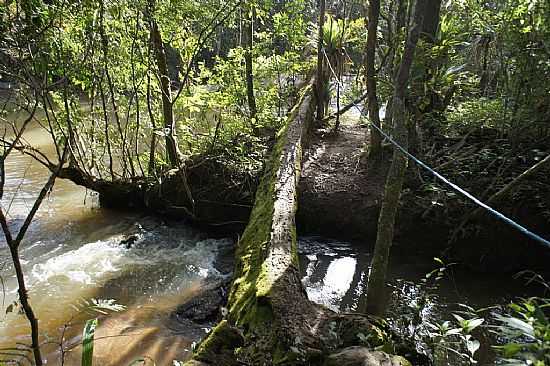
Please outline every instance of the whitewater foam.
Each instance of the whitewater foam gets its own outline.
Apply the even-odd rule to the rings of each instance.
[[[32,276],[39,282],[46,282],[54,278],[58,281],[65,277],[70,281],[87,285],[91,285],[96,284],[99,279],[105,280],[109,274],[113,274],[120,270],[127,250],[124,247],[109,241],[98,241],[86,244],[79,248],[51,258],[43,263],[35,264],[32,269]]]

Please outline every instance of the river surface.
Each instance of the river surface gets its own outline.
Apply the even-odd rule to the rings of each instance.
[[[227,239],[213,239],[178,222],[169,222],[135,213],[122,213],[101,209],[94,194],[67,181],[59,180],[38,213],[20,249],[32,304],[39,319],[44,352],[49,364],[60,365],[62,343],[65,365],[80,365],[80,335],[86,319],[100,317],[94,351],[95,365],[128,365],[137,359],[154,360],[156,365],[172,365],[172,360],[183,360],[188,357],[193,346],[208,330],[195,331],[177,323],[169,316],[175,308],[198,292],[205,281],[222,276],[214,263],[234,243]],[[300,258],[304,284],[311,299],[338,311],[360,311],[370,255],[366,246],[320,238],[300,238]],[[421,309],[422,316],[431,321],[439,321],[449,314],[457,301],[479,307],[504,302],[512,296],[525,294],[522,284],[509,278],[482,276],[458,271],[443,280],[428,304]],[[18,153],[13,153],[6,162],[6,191],[2,204],[8,216],[13,231],[19,226],[48,176],[48,172],[36,162]],[[25,318],[16,310],[5,312],[17,298],[17,285],[3,236],[0,242],[0,273],[3,289],[0,318],[0,348],[20,348],[29,342],[29,331]],[[394,289],[392,309],[394,313],[405,313],[415,306],[426,292],[420,281],[436,265],[410,255],[400,257],[397,249],[391,263],[391,282]],[[39,128],[32,128],[24,135],[29,142],[50,154],[52,149],[47,135]],[[122,311],[101,313],[90,310],[91,299],[113,300],[126,308]],[[135,235],[137,241],[129,249],[120,242],[130,235]],[[12,351],[5,351],[1,359],[13,359]]]

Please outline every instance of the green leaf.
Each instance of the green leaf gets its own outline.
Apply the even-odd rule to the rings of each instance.
[[[93,346],[95,331],[98,323],[98,319],[96,317],[95,319],[91,319],[86,322],[83,333],[82,348],[82,359],[81,366],[93,366]]]
[[[470,332],[474,329],[481,325],[484,321],[485,320],[481,318],[478,318],[474,319],[470,319],[467,323],[467,331]]]
[[[469,352],[472,356],[474,355],[476,351],[480,348],[480,342],[474,339],[469,339],[466,345]]]
[[[523,346],[522,344],[516,343],[507,343],[507,344],[500,346],[498,346],[494,347],[498,349],[502,352],[505,357],[512,357],[522,350]]]
[[[459,334],[463,331],[462,330],[461,328],[455,328],[451,329],[445,332],[445,336],[453,335],[458,334]]]
[[[511,329],[516,330],[522,333],[522,335],[530,337],[535,339],[535,332],[533,326],[517,318],[501,316],[497,316],[497,319],[503,323],[507,327]]]

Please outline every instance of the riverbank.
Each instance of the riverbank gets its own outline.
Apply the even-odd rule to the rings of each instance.
[[[35,230],[28,240],[36,244],[22,255],[35,259],[27,270],[32,274],[46,273],[46,281],[54,287],[47,287],[37,283],[30,295],[38,310],[49,309],[56,317],[42,312],[41,318],[51,320],[43,327],[53,335],[72,315],[62,309],[76,296],[110,298],[129,307],[127,311],[101,319],[96,351],[105,366],[143,355],[158,357],[158,365],[172,357],[182,360],[190,355],[192,343],[198,341],[221,314],[224,301],[223,292],[214,282],[177,285],[187,271],[212,271],[211,262],[218,272],[226,273],[232,269],[233,252],[231,246],[222,246],[222,251],[215,245],[195,246],[195,242],[212,236],[189,229],[181,219],[183,212],[176,209],[163,215],[181,218],[175,221],[145,218],[135,213],[141,210],[117,211],[97,208],[98,199],[66,180],[59,182],[51,202],[38,217]],[[373,211],[376,206],[376,188],[380,189],[384,181],[366,188],[363,183],[370,172],[359,162],[365,128],[344,126],[338,135],[324,135],[322,131],[310,135],[303,172],[299,206],[305,208],[316,203],[321,211],[326,198],[332,206],[321,215],[312,209],[310,218],[329,220],[327,224],[313,223],[309,233],[325,231],[327,236],[349,238],[354,243],[344,243],[326,238],[300,238],[298,246],[302,281],[310,299],[336,311],[360,311],[360,304],[364,296],[364,279],[368,271],[373,240],[367,239],[369,230],[361,228],[361,220],[351,221],[346,232],[338,230],[336,213],[345,213],[354,220],[359,209],[352,205],[368,202]],[[456,271],[437,292],[441,308],[452,307],[452,302],[461,302],[477,306],[491,305],[518,296],[529,295],[518,281],[505,280],[506,286],[501,284],[502,278],[485,275],[481,280],[463,267],[456,267]],[[401,234],[392,256],[390,280],[400,309],[406,308],[411,296],[423,297],[421,278],[434,267],[429,253],[421,253],[421,249],[427,247],[419,235],[407,237]],[[226,189],[245,179],[233,173],[227,181],[228,173],[206,163],[200,166],[203,171],[193,170],[194,178],[217,182],[224,190],[203,186],[203,199],[217,192],[216,198],[228,197],[244,204],[238,206],[246,222],[246,198],[254,189],[254,176],[247,177],[249,185],[241,185],[238,190]],[[25,207],[25,198],[34,195],[48,172],[26,156],[15,154],[7,167],[27,166],[25,172],[13,169],[18,175],[10,176],[8,192],[25,192],[13,205],[22,211]],[[203,224],[207,231],[217,236],[237,233],[235,224],[219,225]],[[214,201],[204,211],[227,221],[236,210],[231,203],[226,211],[216,210]],[[59,296],[70,296],[58,307],[51,307],[47,295],[41,296],[41,291],[48,288]],[[75,293],[75,283],[72,278],[85,280],[87,272],[80,267],[97,272],[89,284],[81,284],[84,292]],[[144,240],[130,248],[117,244],[128,235],[143,235]],[[10,331],[21,330],[3,339],[8,343],[25,332],[23,322],[21,328],[10,327]],[[441,321],[448,312],[432,313],[432,321]],[[299,232],[306,233],[307,223],[298,217]],[[352,184],[362,185],[358,190],[369,199],[363,199]],[[60,231],[64,233],[61,244],[58,239]],[[194,312],[199,308],[207,308],[206,312]],[[80,330],[77,324],[74,331],[77,336]],[[71,355],[79,356],[76,347]],[[196,318],[199,322],[192,322],[187,317]],[[33,142],[41,140],[37,133]],[[314,197],[304,201],[306,194]],[[71,342],[78,344],[80,339],[76,338]],[[179,246],[183,237],[186,245]],[[166,189],[164,196],[172,197]],[[376,223],[374,215],[369,222]],[[203,266],[200,258],[207,259]],[[120,353],[122,358],[111,357]],[[499,289],[493,292],[483,289]]]
[[[396,229],[396,244],[401,250],[424,253],[428,258],[445,255],[449,261],[458,261],[476,270],[491,272],[511,272],[523,270],[547,271],[546,264],[550,258],[548,250],[495,218],[484,216],[456,230],[475,206],[432,178],[411,162],[401,202]],[[322,130],[312,131],[307,139],[302,176],[298,188],[297,231],[303,235],[320,235],[337,239],[374,243],[386,172],[391,160],[391,146],[386,146],[377,164],[370,164],[363,154],[366,128],[357,124],[345,124],[337,134]],[[190,206],[177,172],[168,172],[161,184],[147,181],[109,182],[82,175],[80,171],[70,168],[63,171],[61,176],[99,192],[102,206],[121,209],[133,208],[174,218],[184,218],[191,224],[219,236],[237,236],[246,227],[261,172],[240,172],[206,156],[188,162],[187,175],[195,206]],[[426,156],[428,163],[437,160],[442,173],[478,197],[486,197],[514,178],[532,164],[532,159],[518,162],[512,159],[506,172],[497,172],[497,166],[479,161],[476,166],[453,163],[452,149],[445,161],[445,150],[466,142],[450,140],[440,142],[440,149]],[[550,185],[543,175],[538,174],[497,208],[544,237],[550,237],[550,209]],[[473,159],[488,152],[480,147],[480,151],[472,153]],[[415,238],[413,247],[399,245]],[[478,172],[481,178],[474,178]]]

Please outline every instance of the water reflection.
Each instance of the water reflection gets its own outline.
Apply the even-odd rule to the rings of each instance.
[[[336,311],[339,310],[343,297],[348,293],[355,273],[356,261],[354,258],[338,258],[331,261],[318,260],[316,256],[308,265],[303,282],[306,286],[308,297],[315,302],[324,304]]]
[[[394,246],[388,269],[389,302],[387,314],[390,326],[396,334],[402,335],[405,339],[414,340],[417,350],[420,354],[429,355],[432,351],[429,345],[433,327],[448,320],[454,319],[452,314],[465,309],[459,304],[465,304],[477,309],[498,304],[506,304],[512,298],[522,296],[534,296],[539,294],[540,288],[526,286],[523,281],[496,275],[475,273],[463,267],[448,267],[443,278],[434,282],[433,275],[429,281],[424,282],[426,274],[441,266],[423,253],[407,251],[398,246]],[[369,246],[316,237],[303,237],[298,240],[299,256],[304,285],[310,299],[335,311],[348,312],[365,312],[366,283],[373,251]],[[490,349],[493,341],[483,335],[480,349],[477,355],[481,364],[494,364],[494,352]],[[451,354],[438,361],[440,365],[454,366],[469,364]]]

